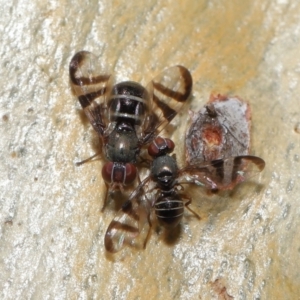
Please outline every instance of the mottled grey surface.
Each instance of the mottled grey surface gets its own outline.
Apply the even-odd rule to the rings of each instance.
[[[246,102],[234,97],[230,98],[219,95],[213,98],[208,102],[197,112],[189,111],[191,123],[187,130],[185,146],[186,150],[186,159],[190,162],[209,161],[221,159],[235,156],[248,155],[250,151],[251,132],[251,112],[250,105]]]
[[[300,219],[299,190],[300,138],[299,129],[300,27],[299,14],[300,4],[296,1],[201,1],[191,0],[183,2],[165,1],[89,1],[11,2],[0,0],[1,60],[0,132],[1,169],[0,227],[0,299],[222,299],[214,283],[217,278],[234,299],[296,299],[300,291],[300,275],[298,266],[300,243],[299,231]],[[113,258],[104,253],[103,235],[114,214],[114,205],[110,205],[104,213],[100,213],[104,188],[101,176],[101,161],[75,168],[74,162],[86,158],[97,150],[97,139],[70,90],[68,75],[68,63],[73,54],[82,49],[90,50],[105,59],[119,80],[137,80],[145,84],[164,68],[176,64],[183,64],[191,70],[194,80],[194,97],[190,104],[174,122],[176,129],[171,137],[178,143],[175,149],[179,162],[184,156],[182,139],[187,127],[188,107],[196,111],[209,99],[210,93],[237,95],[250,102],[252,113],[252,153],[266,159],[266,169],[261,175],[237,188],[233,194],[208,196],[198,188],[187,189],[187,193],[193,196],[194,209],[203,217],[200,222],[186,213],[178,240],[165,239],[163,232],[154,231],[145,251],[126,251]]]

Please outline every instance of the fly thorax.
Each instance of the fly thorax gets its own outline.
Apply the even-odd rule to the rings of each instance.
[[[165,155],[157,157],[153,160],[151,168],[151,172],[152,180],[156,182],[158,187],[159,188],[164,191],[166,191],[171,190],[174,186],[176,182],[176,180],[178,169],[177,164],[175,159],[170,156],[166,155]]]

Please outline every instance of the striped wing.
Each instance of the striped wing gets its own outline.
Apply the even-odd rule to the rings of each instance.
[[[150,96],[151,103],[150,108],[150,114],[145,120],[143,127],[144,136],[143,141],[145,143],[150,142],[176,115],[191,95],[193,82],[190,72],[184,66],[176,65],[165,70],[151,81],[147,87],[147,90]]]
[[[228,190],[233,189],[235,185],[244,181],[252,177],[260,172],[264,169],[265,165],[264,160],[258,157],[246,155],[247,156],[239,156],[216,160],[209,162],[205,162],[193,163],[193,165],[189,165],[180,170],[180,174],[187,180],[198,185],[203,186],[211,190]]]
[[[107,111],[106,103],[106,99],[111,87],[111,77],[105,69],[104,67],[100,67],[96,56],[89,52],[85,51],[80,51],[73,56],[69,66],[69,72],[70,80],[73,91],[76,95],[85,113],[96,132],[101,136],[103,136],[106,127],[108,123],[106,109]]]
[[[104,240],[105,247],[108,252],[115,253],[121,250],[125,246],[134,246],[140,236],[144,228],[145,230],[145,224],[150,221],[151,204],[148,200],[146,195],[144,191],[144,187],[146,183],[150,180],[150,176],[142,182],[130,196],[128,200],[124,203],[122,207],[118,212],[114,219],[112,220],[107,229]]]

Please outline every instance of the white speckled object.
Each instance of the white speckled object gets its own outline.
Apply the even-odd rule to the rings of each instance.
[[[186,152],[186,158],[188,162],[199,161],[211,161],[235,156],[251,154],[250,148],[251,128],[251,112],[249,104],[236,97],[216,95],[211,97],[210,101],[203,106],[198,112],[188,111],[191,118],[191,124],[187,127],[185,144]]]

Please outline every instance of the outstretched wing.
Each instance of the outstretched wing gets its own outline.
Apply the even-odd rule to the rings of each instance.
[[[151,100],[150,109],[150,113],[145,120],[143,126],[143,131],[144,135],[143,139],[143,143],[148,143],[173,119],[191,95],[193,82],[191,74],[185,67],[178,65],[164,70],[163,72],[152,80],[147,87],[147,91]]]
[[[107,111],[106,102],[107,96],[111,88],[110,75],[105,69],[100,67],[97,57],[88,51],[80,51],[73,56],[69,66],[69,74],[72,88],[78,99],[85,113],[96,132],[101,136],[102,136],[107,125],[106,109]]]
[[[151,203],[147,198],[147,194],[145,193],[144,188],[146,184],[150,179],[148,176],[133,192],[128,199],[122,206],[115,217],[111,222],[108,227],[106,232],[104,241],[105,247],[108,252],[115,253],[121,250],[125,245],[129,245],[133,246],[135,242],[144,228],[144,226],[150,219]]]
[[[198,185],[203,186],[211,190],[228,190],[232,189],[235,185],[244,181],[252,177],[260,172],[264,169],[265,165],[264,160],[260,158],[255,156],[246,155],[244,156],[239,156],[216,160],[209,162],[193,162],[193,164],[187,166],[180,170],[180,175],[187,180]]]

